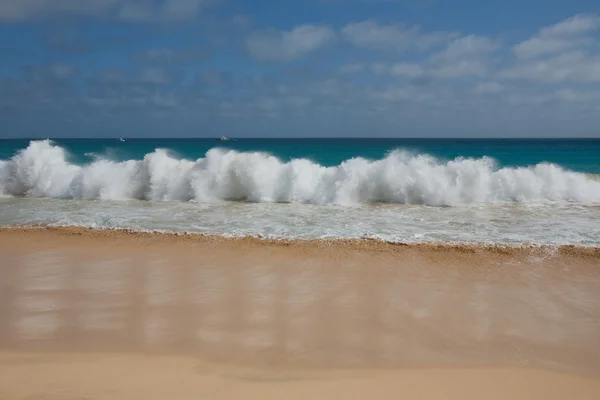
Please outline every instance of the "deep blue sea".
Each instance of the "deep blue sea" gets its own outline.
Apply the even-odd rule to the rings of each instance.
[[[600,140],[296,139],[241,139],[222,142],[215,139],[66,139],[62,140],[0,140],[0,225],[74,225],[101,228],[131,228],[147,230],[188,231],[232,236],[249,235],[274,238],[344,238],[373,237],[391,241],[416,242],[420,241],[600,245]]]

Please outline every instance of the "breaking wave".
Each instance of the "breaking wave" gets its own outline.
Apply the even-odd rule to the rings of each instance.
[[[291,202],[315,204],[337,204],[348,205],[374,202],[416,204],[439,206],[494,202],[568,201],[584,203],[600,203],[600,182],[583,174],[567,171],[556,165],[542,163],[532,167],[512,168],[498,168],[491,158],[464,159],[442,162],[428,155],[416,155],[397,150],[382,159],[373,161],[361,158],[353,158],[333,167],[325,167],[306,159],[296,159],[286,162],[265,153],[212,149],[204,157],[194,161],[174,158],[167,150],[158,149],[139,160],[119,162],[101,158],[82,166],[70,163],[64,149],[47,140],[34,141],[9,160],[0,160],[0,194],[7,196],[117,200],[135,199],[158,201],[186,201],[209,202],[224,200],[259,202]]]

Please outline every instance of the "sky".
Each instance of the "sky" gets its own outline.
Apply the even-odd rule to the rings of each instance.
[[[600,137],[600,3],[596,0],[507,0],[495,2],[476,0],[27,0],[0,0],[0,137],[217,137],[222,135],[242,137]]]

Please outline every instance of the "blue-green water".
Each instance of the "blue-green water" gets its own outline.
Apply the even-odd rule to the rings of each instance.
[[[354,157],[362,157],[373,160],[381,159],[389,152],[395,149],[403,149],[419,154],[428,154],[445,161],[459,157],[472,158],[490,157],[496,160],[500,166],[529,166],[545,162],[557,164],[567,169],[580,172],[600,174],[600,139],[560,140],[492,140],[470,139],[238,139],[234,141],[220,142],[214,139],[128,139],[124,142],[114,139],[64,139],[53,141],[67,150],[74,162],[80,164],[92,161],[94,155],[102,155],[118,161],[124,161],[130,159],[140,160],[146,155],[159,148],[169,149],[177,157],[195,160],[204,156],[209,149],[216,147],[227,148],[245,152],[266,152],[286,161],[296,158],[307,158],[323,166],[334,166]],[[27,147],[29,140],[0,140],[0,159],[8,159],[18,151]]]
[[[105,139],[41,141],[0,140],[0,225],[42,224],[200,232],[227,235],[255,235],[286,238],[373,237],[394,241],[429,241],[600,245],[600,140],[431,140],[379,139],[246,139],[222,142],[216,140],[150,139],[130,140]]]

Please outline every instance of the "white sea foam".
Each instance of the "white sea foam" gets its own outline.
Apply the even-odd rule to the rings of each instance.
[[[226,200],[258,202],[291,202],[295,203],[353,205],[367,203],[393,203],[449,206],[475,203],[561,201],[588,203],[600,203],[600,183],[584,174],[567,171],[556,165],[546,164],[520,168],[498,168],[491,158],[464,159],[442,162],[428,155],[416,155],[400,151],[393,152],[383,159],[374,161],[360,158],[353,158],[333,167],[325,167],[305,159],[295,159],[287,163],[265,153],[212,149],[203,158],[193,161],[174,158],[167,150],[159,149],[145,156],[143,160],[130,160],[121,163],[101,158],[82,166],[69,163],[65,149],[47,141],[32,141],[29,146],[10,159],[0,161],[0,194],[12,196],[113,200],[155,200],[194,201],[204,203]]]

